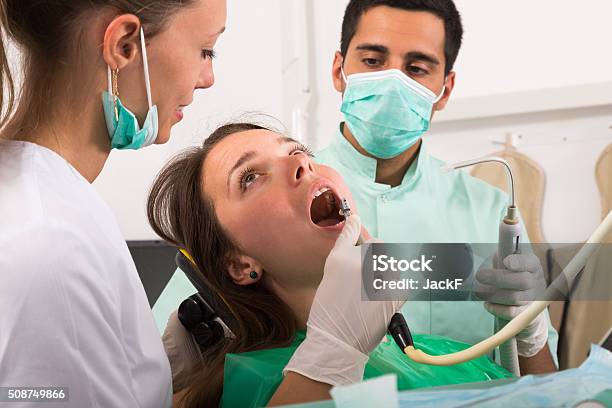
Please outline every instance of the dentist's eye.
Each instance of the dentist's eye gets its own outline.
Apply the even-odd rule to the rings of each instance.
[[[315,157],[315,156],[312,150],[307,146],[300,143],[296,143],[288,155],[292,155],[297,153],[301,154],[305,154],[310,157]]]
[[[380,65],[380,61],[376,59],[372,58],[364,58],[362,61],[366,66],[371,67],[376,67]]]
[[[409,66],[406,68],[409,74],[412,75],[424,75],[428,73],[428,71],[420,67],[412,65],[413,66]]]
[[[247,190],[253,182],[255,182],[261,175],[257,173],[251,168],[246,168],[246,169],[242,171],[239,178],[240,190],[243,192]]]
[[[202,52],[202,58],[205,59],[210,58],[211,60],[215,58],[216,57],[216,53],[214,50],[210,49],[203,49]]]

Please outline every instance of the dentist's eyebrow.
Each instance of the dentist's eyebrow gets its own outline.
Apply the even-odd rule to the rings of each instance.
[[[365,44],[360,44],[356,46],[356,50],[363,51],[370,51],[377,52],[386,55],[390,54],[389,53],[389,49],[385,46],[377,44],[363,43]]]
[[[433,55],[419,51],[412,51],[404,54],[404,59],[406,63],[417,61],[422,61],[434,65],[439,65],[440,61]]]
[[[238,159],[230,171],[228,175],[227,182],[227,189],[229,194],[230,186],[230,181],[233,173],[240,167],[244,164],[252,159],[257,155],[255,151],[247,151]]]

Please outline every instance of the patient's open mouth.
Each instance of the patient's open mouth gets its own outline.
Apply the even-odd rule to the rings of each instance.
[[[336,225],[344,221],[344,218],[339,214],[340,206],[340,198],[328,187],[322,187],[314,192],[313,202],[312,200],[310,210],[311,219],[318,227],[327,227]]]

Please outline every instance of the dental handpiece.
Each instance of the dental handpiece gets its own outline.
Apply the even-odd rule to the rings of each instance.
[[[498,252],[497,254],[498,264],[493,266],[500,269],[504,269],[503,260],[509,255],[518,252],[518,248],[521,236],[521,229],[516,202],[514,184],[514,176],[510,165],[507,161],[499,157],[494,156],[490,157],[485,157],[448,165],[443,168],[444,172],[467,167],[477,164],[492,162],[500,163],[504,166],[508,178],[509,202],[506,215],[502,221],[499,228]],[[512,338],[500,345],[499,349],[502,366],[517,376],[520,376],[520,370],[518,356],[516,339]],[[506,324],[502,319],[496,317],[495,322],[495,332],[501,331]]]
[[[518,214],[517,209],[514,205],[510,205],[507,209],[507,213],[500,224],[498,245],[497,262],[496,268],[504,269],[503,260],[510,255],[519,252],[519,246],[522,230]],[[500,359],[501,365],[516,376],[520,376],[520,368],[516,338],[511,338],[499,346]],[[508,323],[496,317],[495,322],[495,332],[499,331]]]
[[[340,215],[342,215],[345,219],[351,216],[352,215],[350,207],[347,199],[345,198],[344,197],[341,201],[340,206],[341,204],[341,208],[339,211]]]
[[[352,215],[351,209],[347,199],[343,198],[344,199],[341,199],[339,214],[345,218],[346,219]],[[356,245],[360,245],[363,244],[363,237],[360,235],[357,241]]]

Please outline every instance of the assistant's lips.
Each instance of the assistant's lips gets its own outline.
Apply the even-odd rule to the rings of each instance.
[[[177,120],[178,121],[182,120],[184,116],[183,109],[187,107],[189,105],[179,105],[179,106],[175,111],[175,116]]]

